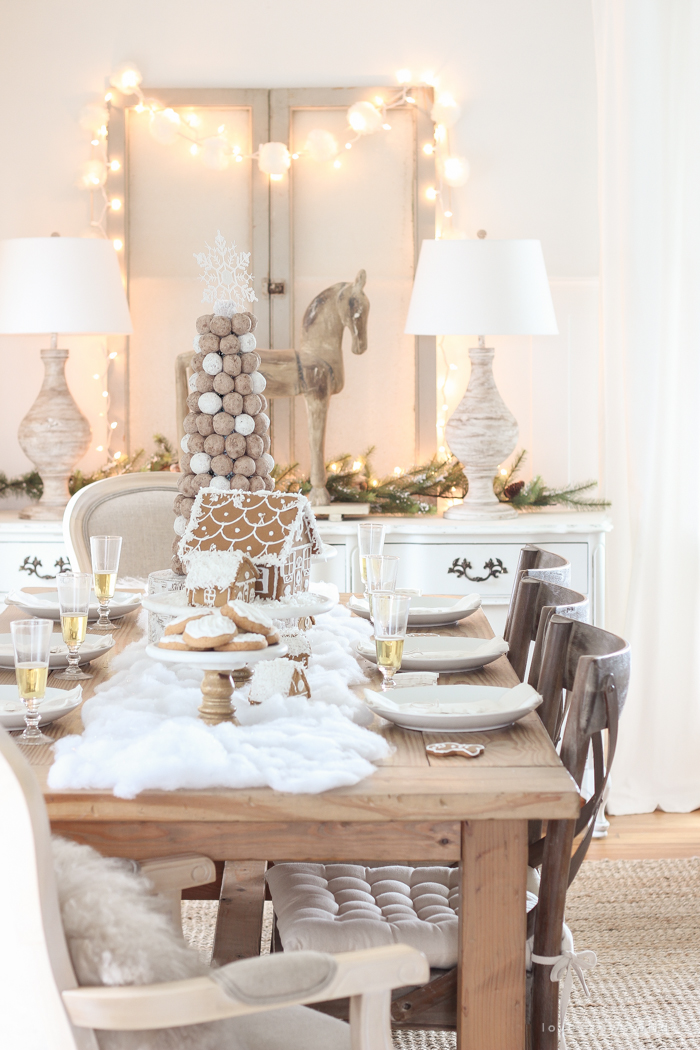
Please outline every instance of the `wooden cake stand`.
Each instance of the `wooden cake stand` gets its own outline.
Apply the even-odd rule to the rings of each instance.
[[[269,660],[285,656],[289,648],[283,644],[269,645],[266,649],[231,652],[166,650],[150,643],[146,648],[147,656],[163,662],[186,665],[199,668],[205,671],[201,687],[202,701],[198,710],[200,718],[208,725],[216,725],[226,721],[238,725],[232,701],[233,690],[247,683],[253,675],[248,665],[264,660]]]

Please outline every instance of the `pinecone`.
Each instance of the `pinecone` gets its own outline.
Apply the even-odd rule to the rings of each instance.
[[[522,479],[511,483],[505,487],[504,494],[508,501],[512,501],[520,492],[524,487],[525,483]]]

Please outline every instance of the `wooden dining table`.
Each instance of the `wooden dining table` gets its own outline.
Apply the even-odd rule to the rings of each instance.
[[[457,1030],[459,1050],[522,1050],[525,1045],[525,968],[528,819],[575,818],[580,804],[578,789],[562,765],[538,717],[534,711],[507,729],[469,734],[468,742],[483,743],[486,749],[477,759],[427,754],[425,744],[447,740],[455,735],[404,730],[375,717],[373,726],[394,748],[373,774],[355,785],[315,794],[289,794],[266,788],[144,791],[131,801],[115,797],[110,790],[49,789],[47,779],[52,759],[50,746],[23,748],[42,787],[53,831],[93,847],[105,855],[142,859],[194,852],[231,863],[231,881],[221,889],[224,905],[245,925],[247,893],[254,892],[246,879],[268,861],[320,861],[461,864]],[[85,700],[110,675],[110,658],[141,635],[136,614],[128,614],[115,634],[116,647],[90,664],[95,677],[83,683]],[[441,682],[513,687],[518,681],[505,656],[478,671],[439,676]],[[442,635],[489,638],[494,634],[481,610],[452,627],[429,629]],[[44,729],[53,739],[83,731],[78,708]],[[10,620],[27,616],[22,610],[11,606],[1,615],[0,630],[7,632]],[[0,685],[14,682],[13,671],[0,671]],[[226,962],[226,944],[214,948],[214,957]],[[225,941],[227,924],[219,922],[217,930]]]

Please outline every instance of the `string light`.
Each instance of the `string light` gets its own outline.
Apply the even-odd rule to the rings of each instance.
[[[438,195],[438,191],[433,187],[428,187],[425,192],[426,198],[431,201],[435,201]]]
[[[433,144],[428,143],[423,146],[423,152],[427,155],[431,155],[435,152],[435,148]]]
[[[113,198],[110,202],[110,208],[114,211],[119,211],[122,206],[122,201],[118,198]]]
[[[396,72],[396,78],[398,83],[402,85],[407,85],[411,83],[412,75],[409,69],[404,68],[400,69]]]
[[[341,161],[336,159],[333,163],[333,168],[338,169],[342,167]]]
[[[112,243],[115,250],[120,251],[123,247],[123,241],[119,238],[114,238]]]
[[[109,167],[111,171],[115,172],[121,170],[121,165],[120,161],[115,159],[115,160],[110,161]]]
[[[189,151],[192,156],[196,156],[199,152],[199,148],[197,144],[192,144],[190,147]]]
[[[382,128],[386,131],[390,131],[391,129],[391,125],[387,123],[382,124]]]
[[[223,133],[225,129],[225,125],[223,124],[219,126],[217,130],[219,134],[222,134]]]

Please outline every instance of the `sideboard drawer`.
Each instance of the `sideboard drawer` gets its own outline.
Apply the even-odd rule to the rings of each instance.
[[[384,553],[399,556],[398,587],[418,588],[424,593],[442,593],[463,594],[478,592],[485,597],[505,600],[509,598],[522,544],[510,542],[468,543],[440,543],[392,542],[388,540],[384,547]],[[567,558],[572,564],[571,587],[588,594],[588,544],[584,542],[542,544],[548,549]]]
[[[28,537],[26,541],[0,542],[0,592],[7,592],[18,588],[41,586],[45,582],[50,589],[56,575],[63,569],[68,572],[70,566],[67,552],[63,543],[54,540],[46,542],[34,537]]]

